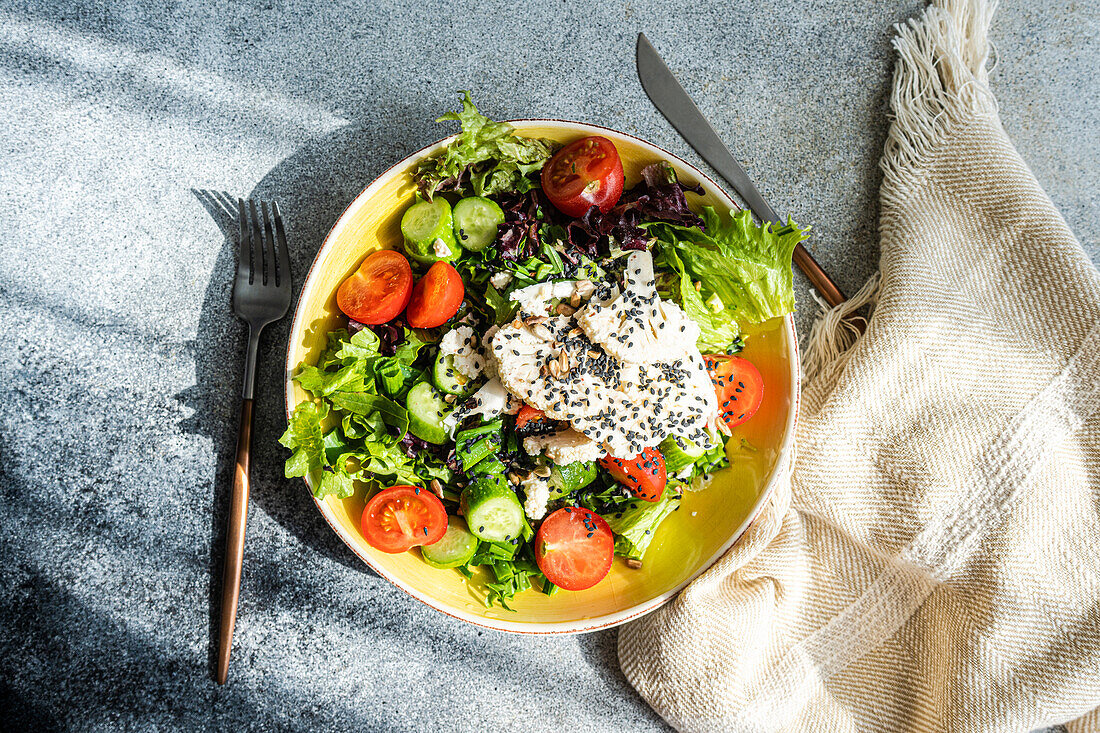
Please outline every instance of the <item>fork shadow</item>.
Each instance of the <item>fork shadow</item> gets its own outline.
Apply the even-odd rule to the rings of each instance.
[[[224,191],[192,188],[192,194],[216,224],[223,238],[204,297],[195,338],[188,346],[195,359],[195,385],[174,396],[191,414],[178,425],[183,432],[208,438],[216,453],[215,472],[211,481],[211,515],[209,569],[209,673],[215,672],[221,589],[229,499],[240,407],[240,393],[247,328],[231,311],[232,283],[236,265],[237,234],[236,197]],[[310,265],[330,227],[359,192],[397,159],[421,146],[412,144],[408,151],[395,150],[392,136],[354,123],[305,144],[269,172],[245,198],[277,200],[283,213],[289,241],[295,304]],[[288,453],[277,442],[286,425],[283,391],[286,352],[292,318],[292,313],[265,328],[260,341],[254,410],[250,504],[270,517],[312,551],[368,576],[377,576],[344,545],[316,509],[303,480],[284,478],[283,465]],[[389,110],[408,124],[405,139],[427,143],[444,134],[425,107]]]

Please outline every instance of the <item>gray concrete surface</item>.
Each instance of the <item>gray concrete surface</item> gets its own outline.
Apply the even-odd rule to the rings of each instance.
[[[282,479],[280,365],[289,322],[268,330],[262,346],[252,509],[231,684],[221,689],[209,681],[213,604],[237,414],[237,389],[244,332],[228,311],[233,257],[227,240],[192,188],[278,198],[287,213],[298,285],[327,228],[358,191],[390,163],[448,131],[431,120],[456,103],[455,89],[471,88],[485,111],[497,117],[548,116],[594,121],[641,135],[693,161],[698,159],[649,104],[634,77],[634,34],[644,29],[777,207],[816,227],[811,249],[848,292],[862,283],[876,265],[876,201],[892,64],[890,25],[916,14],[922,2],[802,0],[670,3],[613,1],[582,9],[564,2],[236,2],[205,5],[148,0],[109,3],[5,2],[0,5],[0,483],[0,714],[4,729],[63,729],[656,730],[664,726],[627,684],[616,664],[614,631],[561,639],[520,637],[480,630],[429,611],[366,570],[324,525],[299,483]],[[1009,134],[1095,259],[1100,228],[1099,20],[1093,2],[1004,3],[993,28],[998,62],[992,81]],[[800,279],[800,327],[805,331],[813,309]]]

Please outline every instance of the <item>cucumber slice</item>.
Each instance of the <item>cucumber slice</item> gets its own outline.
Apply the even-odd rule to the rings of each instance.
[[[475,480],[479,478],[495,475],[504,475],[506,467],[496,455],[491,455],[479,461],[473,467],[465,471],[470,478]]]
[[[401,229],[405,242],[405,252],[409,257],[422,263],[429,264],[440,260],[449,261],[458,257],[461,251],[455,239],[451,206],[443,197],[437,197],[432,201],[418,201],[406,210],[401,221]]]
[[[502,441],[501,434],[502,421],[498,419],[478,427],[458,432],[454,437],[456,455],[464,471],[468,471],[481,461],[496,453],[500,450]]]
[[[693,464],[706,453],[706,446],[700,446],[689,440],[678,436],[669,436],[658,446],[665,460],[667,474],[671,476],[675,475],[688,466]]]
[[[590,484],[597,476],[596,462],[586,461],[578,461],[564,465],[554,465],[551,470],[551,474],[548,480],[551,488],[551,498],[559,498],[572,493]]]
[[[480,539],[491,542],[508,542],[522,534],[525,524],[524,510],[517,496],[503,476],[490,476],[479,480],[464,489],[461,500],[469,530]]]
[[[446,393],[461,396],[465,396],[470,390],[472,380],[457,370],[454,366],[453,355],[440,352],[435,361],[432,374],[435,385],[442,391]]]
[[[465,521],[461,517],[449,516],[447,531],[441,539],[433,544],[421,546],[421,553],[425,563],[432,567],[443,569],[464,565],[472,559],[477,549],[478,540],[467,528]]]
[[[505,216],[500,206],[491,200],[483,197],[468,197],[458,201],[453,210],[453,219],[454,233],[462,247],[471,251],[480,251],[497,239],[499,225],[505,222]]]
[[[448,413],[450,408],[433,386],[427,382],[421,382],[411,388],[406,398],[406,405],[409,415],[409,430],[414,435],[430,443],[441,444],[447,440],[447,432],[443,423],[444,416]]]

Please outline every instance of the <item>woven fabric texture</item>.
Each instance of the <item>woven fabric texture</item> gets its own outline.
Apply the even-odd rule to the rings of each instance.
[[[707,731],[1020,731],[1070,721],[1071,731],[1100,730],[1100,346],[1100,276],[1001,129],[984,69],[992,4],[975,0],[943,0],[898,30],[892,125],[883,162],[880,273],[872,297],[878,300],[865,335],[815,358],[814,373],[804,392],[791,481],[780,489],[734,548],[666,607],[622,629],[618,649],[624,673],[649,703],[677,729]]]

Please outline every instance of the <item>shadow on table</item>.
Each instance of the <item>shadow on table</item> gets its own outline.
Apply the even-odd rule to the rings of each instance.
[[[224,238],[204,297],[195,341],[189,345],[195,358],[195,385],[175,397],[194,413],[179,425],[184,432],[209,437],[217,455],[212,493],[210,572],[210,664],[213,671],[220,607],[220,589],[231,481],[234,464],[247,327],[233,315],[231,307],[232,280],[235,271],[238,234],[234,195],[222,191],[192,189],[192,193],[221,229]],[[309,267],[327,233],[344,209],[365,186],[397,160],[443,134],[430,109],[414,107],[387,110],[387,120],[394,120],[398,129],[352,124],[307,143],[269,172],[246,197],[278,201],[286,222],[296,303]],[[268,515],[312,550],[355,570],[374,575],[339,539],[316,509],[303,481],[283,476],[283,465],[288,453],[277,441],[286,426],[283,391],[286,350],[294,306],[285,318],[265,328],[260,343],[254,413],[250,506]],[[413,141],[404,149],[394,146],[394,138]]]
[[[590,667],[606,670],[605,683],[621,697],[634,699],[640,709],[645,710],[654,726],[659,726],[666,730],[673,730],[645,701],[631,685],[622,671],[617,652],[619,628],[615,628],[576,636],[578,648]]]

